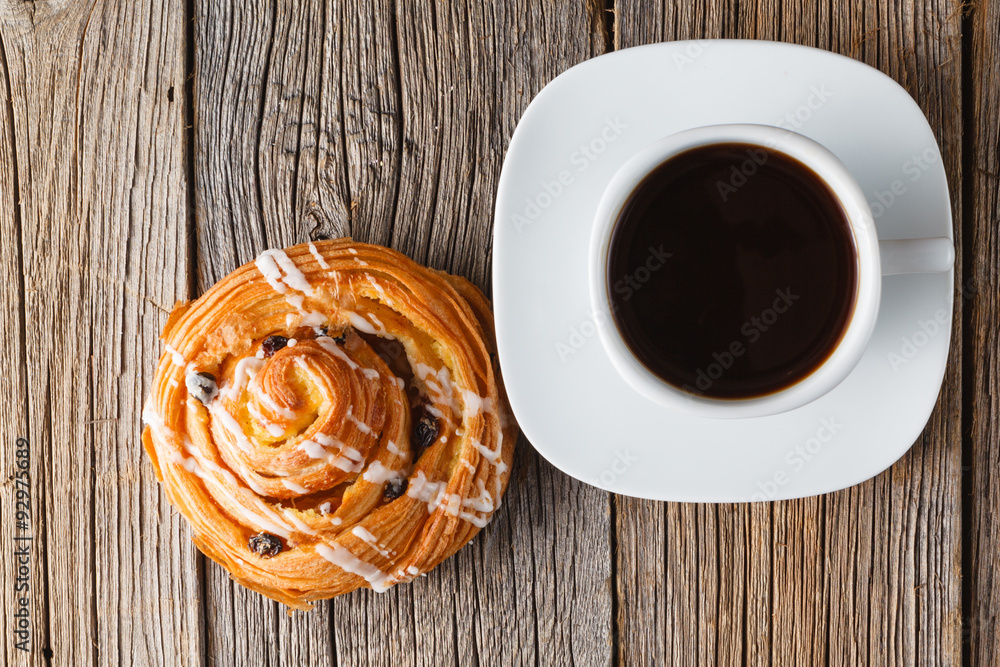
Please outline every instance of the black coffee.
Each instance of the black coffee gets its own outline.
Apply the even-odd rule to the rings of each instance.
[[[770,394],[798,382],[822,364],[840,340],[853,310],[857,279],[857,264],[852,234],[844,211],[829,188],[811,169],[789,156],[754,145],[720,144],[692,149],[672,158],[652,171],[631,194],[613,229],[607,269],[610,301],[618,330],[633,353],[656,376],[691,393],[718,398],[747,398]]]

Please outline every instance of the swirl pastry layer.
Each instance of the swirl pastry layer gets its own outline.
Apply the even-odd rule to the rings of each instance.
[[[379,592],[426,572],[457,551],[488,523],[505,490],[517,432],[496,366],[492,315],[486,298],[467,280],[420,266],[393,250],[343,239],[268,251],[220,281],[198,300],[175,307],[161,336],[165,344],[144,411],[143,443],[166,494],[190,524],[196,545],[245,586],[297,609],[365,586]]]

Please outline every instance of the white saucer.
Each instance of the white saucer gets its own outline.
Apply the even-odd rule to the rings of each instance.
[[[589,60],[561,74],[537,95],[516,127],[503,168],[496,207],[493,290],[500,361],[511,404],[525,435],[545,458],[568,474],[609,491],[658,500],[708,502],[788,499],[830,492],[868,479],[894,463],[916,440],[934,406],[944,373],[950,340],[953,294],[953,273],[885,277],[878,325],[863,359],[844,383],[819,400],[789,413],[756,419],[713,420],[688,416],[661,407],[635,392],[614,370],[595,331],[588,290],[588,248],[595,209],[607,181],[627,159],[656,139],[687,128],[718,123],[758,123],[784,126],[822,143],[846,164],[870,200],[881,239],[952,236],[951,209],[942,161],[934,136],[918,106],[899,85],[878,71],[848,58],[808,47],[757,41],[711,40],[657,44],[624,50]]]

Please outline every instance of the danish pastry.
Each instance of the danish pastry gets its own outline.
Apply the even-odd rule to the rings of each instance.
[[[310,602],[366,587],[380,592],[428,571],[457,551],[486,525],[498,507],[507,482],[517,434],[496,364],[492,314],[485,298],[469,281],[421,266],[390,249],[338,239],[267,251],[227,276],[194,302],[177,305],[163,330],[164,347],[144,410],[143,444],[166,494],[189,523],[198,549],[227,569],[238,583],[294,608],[310,608]]]

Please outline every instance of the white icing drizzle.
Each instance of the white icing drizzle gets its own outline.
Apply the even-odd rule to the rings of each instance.
[[[288,420],[292,420],[297,416],[293,410],[281,406],[254,381],[251,381],[249,388],[251,395],[256,398],[268,408],[272,412]]]
[[[378,334],[379,332],[371,322],[356,312],[350,311],[344,311],[353,327],[365,333],[372,334]]]
[[[350,421],[355,424],[358,429],[362,434],[369,435],[372,433],[372,428],[360,420],[352,414],[353,406],[348,406],[348,410],[345,417]]]
[[[283,281],[289,286],[296,290],[304,293],[309,296],[314,296],[314,291],[302,272],[298,268],[296,264],[282,250],[272,251],[279,266],[285,274]]]
[[[313,536],[318,534],[315,530],[311,529],[306,523],[299,519],[294,509],[286,508],[283,513],[283,516],[300,532]]]
[[[248,356],[239,360],[236,365],[233,376],[233,384],[221,392],[225,397],[231,400],[236,398],[246,385],[248,381],[253,379],[259,373],[265,362],[255,356]]]
[[[472,440],[472,443],[479,453],[492,464],[496,464],[500,457],[501,453],[499,449],[493,450],[483,445],[477,440]]]
[[[348,248],[348,252],[351,254],[355,255],[358,254],[356,249],[352,248]]]
[[[256,508],[264,514],[257,514],[244,508],[241,504],[236,504],[238,509],[250,523],[256,522],[258,527],[269,532],[276,534],[282,537],[288,538],[293,528],[287,524],[263,501],[259,498],[255,497],[250,497],[251,502]]]
[[[248,454],[252,452],[252,447],[237,421],[222,405],[221,401],[213,401],[209,409],[212,414],[219,419],[224,428],[232,434],[241,450]]]
[[[463,498],[458,494],[450,494],[446,493],[447,481],[430,482],[421,470],[410,480],[407,492],[408,496],[427,504],[429,514],[439,508],[451,515],[467,521],[481,528],[488,524],[492,514],[499,508],[502,488],[502,476],[508,466],[500,459],[502,450],[502,433],[501,431],[496,450],[491,449],[474,440],[472,444],[488,463],[496,467],[496,486],[494,495],[487,491],[482,480],[477,480],[478,496]],[[474,475],[476,469],[466,458],[459,458],[459,464]],[[484,516],[477,515],[484,512]]]
[[[176,378],[171,378],[168,382],[169,385],[175,388],[179,387],[179,383]]]
[[[255,259],[255,264],[268,283],[274,290],[280,294],[284,294],[288,291],[285,284],[281,282],[281,272],[277,265],[272,257],[274,251],[267,250]]]
[[[289,338],[286,344],[288,348],[289,347],[293,347],[298,343],[297,339],[293,338]]]
[[[312,254],[317,261],[321,268],[326,269],[330,268],[328,264],[323,257],[319,252],[314,243],[310,242],[308,246]]]
[[[346,363],[351,370],[360,371],[367,379],[374,380],[380,378],[379,372],[375,369],[363,367],[349,357],[339,345],[330,337],[323,336],[315,340],[325,350],[334,356]]]
[[[391,440],[387,440],[387,450],[391,453],[398,456],[406,458],[407,454],[398,448],[396,444]]]
[[[310,458],[319,459],[323,459],[327,458],[329,454],[323,446],[309,439],[304,439],[298,444],[298,448],[305,452]]]
[[[461,387],[460,390],[465,407],[464,416],[467,418],[471,416],[476,416],[482,412],[484,403],[484,399],[473,391]]]
[[[207,479],[207,475],[194,458],[188,458],[182,455],[179,451],[173,449],[168,452],[167,457],[169,461],[182,467],[187,471],[194,474],[202,479]]]
[[[362,526],[356,526],[352,528],[352,534],[353,534],[367,544],[385,558],[389,558],[390,551],[385,545],[379,544],[375,536]]]
[[[282,479],[281,482],[288,489],[300,494],[306,494],[310,493],[309,489],[291,481],[286,479]]]
[[[331,519],[331,523],[335,526],[341,525],[343,521],[340,517],[334,517]]]
[[[385,327],[381,320],[376,316],[372,313],[368,313],[368,317],[374,325],[379,331],[379,333],[385,333]]]
[[[358,473],[365,468],[359,451],[344,445],[334,438],[321,434],[315,434],[316,441],[304,439],[297,446],[312,458],[325,460],[330,464],[348,473]],[[324,445],[331,446],[339,445],[340,452],[329,452]]]
[[[455,414],[460,414],[454,398],[450,372],[446,366],[436,370],[426,364],[418,362],[410,365],[414,368],[416,377],[421,380],[424,384],[440,401],[449,405]],[[443,415],[438,409],[438,414],[431,413],[440,419]]]
[[[355,256],[354,261],[357,262],[359,265],[364,266],[368,266],[368,263]]]
[[[291,295],[286,293],[285,300],[296,309],[300,316],[300,324],[303,326],[316,327],[326,322],[326,317],[321,313],[304,309],[304,296],[300,294]],[[294,321],[294,317],[289,314],[286,318],[286,325]]]
[[[483,528],[489,524],[491,517],[492,516],[488,515],[481,517],[475,514],[467,512],[461,512],[458,517],[467,521],[480,528]]]
[[[386,301],[387,297],[386,293],[384,289],[374,277],[370,274],[365,274],[368,281],[376,291],[379,296],[381,300]],[[382,326],[381,324],[378,326]]]
[[[407,492],[408,496],[427,504],[429,514],[441,506],[445,506],[447,511],[454,516],[458,516],[458,508],[461,503],[461,495],[446,493],[447,482],[430,482],[422,471],[418,471],[415,477],[410,480]]]
[[[163,440],[174,439],[175,435],[171,428],[166,427],[162,418],[151,405],[148,399],[142,413],[142,421],[151,428],[153,433]]]
[[[186,365],[186,362],[182,354],[168,343],[164,342],[164,347],[165,351],[171,355],[172,362],[174,365],[182,367]]]
[[[247,478],[245,481],[248,487],[260,496],[264,496],[268,495],[268,491],[254,480],[251,478]]]
[[[313,289],[295,263],[281,250],[266,250],[256,258],[255,263],[269,284],[280,294],[286,294],[286,286],[304,293],[309,296],[313,296]]]
[[[250,489],[260,495],[266,495],[266,491],[250,480],[244,480],[249,488],[242,487],[232,472],[221,467],[203,455],[186,436],[183,436],[182,447],[191,457],[185,457],[178,449],[171,449],[167,455],[168,460],[179,465],[206,482],[210,486],[213,495],[227,498],[232,506],[233,510],[247,524],[285,538],[289,537],[292,527],[286,523],[260,498],[249,493]],[[166,432],[173,440],[175,436],[173,431],[164,426],[162,418],[148,404],[143,412],[143,419],[161,438]],[[256,512],[244,506],[237,496],[256,508]],[[218,478],[208,473],[216,473],[224,480],[225,484],[220,483]],[[235,489],[235,494],[228,489],[225,483]]]
[[[285,297],[286,301],[296,309],[300,316],[300,325],[305,326],[318,326],[327,320],[321,313],[305,310],[303,306],[304,299],[303,295],[311,297],[315,295],[313,288],[294,262],[281,250],[267,250],[255,259],[255,264],[270,286],[277,292]],[[286,318],[286,326],[290,328],[294,322],[294,317],[290,313]],[[288,294],[288,287],[302,294]]]
[[[280,437],[285,435],[285,430],[281,427],[271,422],[256,408],[252,402],[247,402],[246,406],[250,414],[274,437]]]
[[[420,573],[419,569],[413,565],[409,565],[406,569],[406,572],[411,575],[416,575]]]
[[[477,484],[479,491],[479,495],[475,497],[471,497],[467,498],[462,501],[462,506],[477,511],[490,513],[494,510],[493,498],[486,489],[482,480],[477,480]]]
[[[401,476],[401,471],[388,468],[380,462],[376,460],[371,463],[363,476],[365,480],[374,484],[383,484],[393,479]]]
[[[226,486],[218,484],[216,480],[210,476],[205,478],[212,487],[213,495],[227,497],[246,523],[281,536],[287,538],[292,528],[287,524],[263,501],[258,497],[249,494],[248,489],[241,486],[234,475],[228,470],[224,469],[205,457],[185,438],[185,448],[198,462],[200,466],[220,475],[226,482],[235,489],[237,496],[230,492]],[[251,479],[245,480],[249,489],[260,495],[266,495],[266,491]],[[237,497],[238,495],[258,509],[259,513],[246,509]]]
[[[330,513],[332,506],[331,502],[324,502],[319,506],[319,510],[322,515],[326,515]]]
[[[331,354],[344,361],[353,370],[360,367],[355,361],[348,356],[332,338],[324,336],[323,337],[317,338],[316,341],[322,348]]]
[[[375,592],[380,593],[385,592],[392,583],[390,576],[370,563],[359,559],[344,546],[334,542],[329,546],[325,544],[316,545],[316,551],[324,558],[344,571],[364,578]]]

